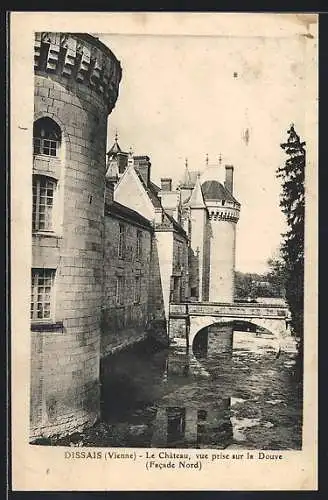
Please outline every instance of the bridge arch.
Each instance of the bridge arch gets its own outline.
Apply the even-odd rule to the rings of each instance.
[[[241,317],[236,318],[232,317],[203,316],[190,316],[189,339],[189,346],[192,346],[195,338],[201,330],[212,325],[218,324],[219,325],[230,324],[235,321],[248,323],[266,329],[275,336],[278,342],[280,349],[284,349],[285,341],[288,334],[285,321],[278,319]]]

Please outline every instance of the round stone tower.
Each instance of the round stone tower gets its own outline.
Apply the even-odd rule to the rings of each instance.
[[[233,195],[233,166],[227,165],[224,185],[216,180],[207,180],[202,183],[202,191],[209,214],[210,232],[210,269],[209,302],[233,302],[234,298],[235,247],[236,231],[236,224],[239,218],[240,212],[240,205]]]
[[[35,84],[33,142],[33,212],[32,217],[33,235],[31,322],[32,349],[31,354],[31,439],[58,434],[62,435],[92,424],[99,415],[99,372],[101,311],[103,284],[103,225],[106,152],[107,118],[116,103],[121,77],[121,65],[112,52],[96,38],[88,34],[43,32],[35,34]]]

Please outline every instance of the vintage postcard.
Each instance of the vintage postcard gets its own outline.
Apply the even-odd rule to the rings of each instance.
[[[13,490],[56,491],[65,490],[317,490],[317,69],[317,14],[102,13],[15,12],[10,15],[11,167],[11,314],[12,486]]]

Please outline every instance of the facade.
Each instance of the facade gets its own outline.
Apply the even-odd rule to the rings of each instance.
[[[153,277],[156,281],[153,285],[154,295],[152,311],[153,319],[168,321],[169,307],[170,300],[182,302],[189,298],[188,275],[188,236],[183,227],[179,216],[180,196],[173,192],[173,201],[168,208],[166,204],[167,198],[163,200],[163,190],[151,181],[151,164],[149,156],[134,156],[129,154],[125,170],[120,175],[114,176],[122,153],[118,153],[115,165],[111,153],[109,159],[108,171],[111,179],[115,182],[114,199],[118,202],[131,208],[150,221],[154,229],[154,241],[152,255]],[[171,194],[167,189],[164,196]]]
[[[225,179],[223,183],[219,180],[222,175],[221,165],[209,166],[202,172],[198,171],[189,171],[187,161],[184,176],[176,190],[172,190],[172,180],[168,178],[162,180],[162,188],[159,195],[166,210],[184,229],[188,237],[188,256],[187,260],[188,272],[188,300],[195,301],[225,302],[229,303],[234,301],[235,246],[236,234],[236,225],[239,219],[240,211],[240,204],[233,195],[233,166],[225,165]],[[173,296],[171,301],[178,302]]]
[[[240,206],[233,196],[233,167],[226,167],[226,180],[223,186],[215,177],[209,179],[186,168],[185,177],[177,188],[173,190],[171,178],[162,178],[160,187],[151,181],[151,161],[147,155],[138,156],[121,150],[117,136],[106,157],[107,119],[117,100],[122,71],[119,61],[107,47],[90,35],[61,33],[35,33],[35,103],[33,133],[33,170],[31,304],[31,392],[30,435],[32,440],[42,437],[67,434],[93,424],[100,414],[100,363],[108,355],[150,336],[161,342],[168,342],[169,304],[196,301],[233,302],[233,282],[235,250],[235,228],[239,215]]]
[[[151,320],[149,299],[151,295],[150,266],[153,235],[153,229],[148,220],[132,210],[113,201],[105,206],[103,269],[104,275],[102,331],[101,340],[101,354],[102,358],[134,342],[145,338]]]

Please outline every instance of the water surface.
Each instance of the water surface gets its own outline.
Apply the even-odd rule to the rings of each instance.
[[[301,449],[301,424],[302,414],[301,387],[295,376],[295,352],[279,353],[277,341],[269,333],[241,332],[235,331],[233,335],[233,351],[223,351],[219,335],[209,335],[205,346],[201,343],[189,352],[176,346],[157,351],[151,344],[144,343],[121,354],[107,358],[102,367],[102,420],[94,429],[82,437],[83,445],[111,446],[195,448]]]

